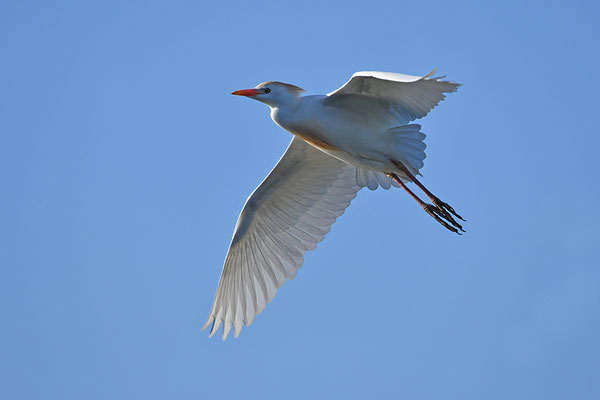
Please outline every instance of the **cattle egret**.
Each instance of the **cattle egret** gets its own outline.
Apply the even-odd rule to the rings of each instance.
[[[407,191],[429,215],[450,231],[458,233],[464,230],[455,218],[463,220],[452,207],[435,196],[415,178],[424,164],[425,136],[419,124],[408,124],[414,120],[426,116],[448,93],[456,91],[460,84],[444,81],[443,77],[432,77],[435,70],[422,77],[373,71],[355,73],[340,89],[325,95],[303,95],[304,90],[294,85],[273,81],[261,83],[253,89],[233,91],[233,95],[245,96],[269,105],[273,122],[294,135],[289,146],[273,170],[248,198],[238,219],[224,265],[211,311],[203,330],[211,324],[210,337],[223,325],[223,341],[227,338],[233,325],[235,338],[239,336],[243,323],[248,327],[287,279],[292,279],[302,264],[304,253],[315,248],[362,187],[370,189],[400,187]],[[406,186],[411,181],[431,200],[432,205],[423,201]]]

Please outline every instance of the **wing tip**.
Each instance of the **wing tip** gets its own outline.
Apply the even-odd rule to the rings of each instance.
[[[236,340],[239,336],[241,332],[243,325],[241,322],[240,324],[236,324],[234,327],[234,337]]]
[[[209,333],[209,338],[212,338],[214,335],[219,329],[223,321],[219,316],[215,316],[215,315],[211,313],[211,314],[206,322],[200,331],[204,331],[212,322]]]
[[[231,330],[232,326],[232,322],[230,321],[226,321],[223,326],[223,332],[222,339],[224,342],[227,338]]]
[[[211,312],[207,320],[201,329],[201,331],[203,331],[208,327],[210,323],[214,321],[214,317]]]
[[[219,319],[217,324],[217,319],[212,314],[201,329],[203,332],[212,322],[212,325],[209,334],[209,338],[212,338],[218,331],[223,321]],[[232,323],[229,323],[229,326],[223,324],[223,329],[222,340],[225,341],[230,333]],[[242,325],[238,326],[234,325],[234,338],[238,338],[241,332]]]
[[[433,68],[429,73],[422,78],[422,79],[434,81],[444,83],[451,85],[452,85],[452,89],[449,91],[445,93],[449,93],[454,92],[459,88],[457,87],[463,86],[463,84],[458,82],[446,81],[441,80],[447,77],[447,75],[441,75],[436,77],[432,77],[435,72],[436,72],[437,68]]]
[[[437,68],[435,66],[429,73],[425,75],[422,79],[428,79],[436,72]]]

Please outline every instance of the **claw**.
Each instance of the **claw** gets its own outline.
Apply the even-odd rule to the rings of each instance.
[[[386,174],[401,186],[409,195],[415,199],[422,208],[439,223],[447,229],[460,235],[462,235],[459,231],[465,232],[461,225],[454,219],[452,215],[456,216],[458,219],[465,220],[459,215],[458,215],[452,207],[435,196],[430,192],[421,184],[414,177],[401,163],[396,162],[397,166],[405,171],[405,172],[426,194],[430,198],[434,205],[425,203],[408,188],[396,174],[392,173]]]
[[[448,204],[442,201],[439,198],[435,197],[432,200],[433,204],[437,207],[444,212],[448,212],[453,215],[459,219],[463,221],[467,221],[464,218],[457,214],[455,210]]]
[[[448,204],[447,204],[438,200],[433,200],[433,204],[434,204],[441,214],[440,216],[444,218],[452,224],[463,232],[465,232],[461,225],[451,216],[454,215],[460,218],[460,216],[456,215]]]
[[[441,218],[447,218],[444,211],[433,205],[424,203],[422,206],[424,210],[438,222],[447,229],[457,234],[462,235],[455,227],[450,225],[445,221]],[[464,232],[460,225],[456,224],[460,230]],[[449,220],[451,223],[453,221]]]

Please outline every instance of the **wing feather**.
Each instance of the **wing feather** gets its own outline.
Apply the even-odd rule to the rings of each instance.
[[[212,323],[210,337],[223,325],[223,339],[226,339],[232,328],[236,337],[240,334],[243,325],[249,326],[256,315],[260,313],[287,279],[293,279],[302,264],[305,252],[314,249],[329,231],[334,221],[341,215],[360,189],[356,182],[356,168],[328,155],[300,139],[294,138],[283,156],[273,170],[248,199],[239,217],[225,262],[211,311],[203,330]]]
[[[364,71],[355,73],[342,87],[333,92],[329,93],[323,102],[326,105],[348,109],[354,112],[368,113],[371,118],[377,118],[387,121],[390,125],[395,124],[404,125],[413,120],[424,117],[445,98],[445,93],[450,93],[456,91],[460,84],[441,80],[445,76],[431,78],[436,69],[422,77],[393,73],[373,71]]]

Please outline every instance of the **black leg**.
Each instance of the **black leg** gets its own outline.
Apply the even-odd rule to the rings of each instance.
[[[462,227],[451,220],[436,206],[424,202],[409,189],[396,174],[388,174],[391,178],[395,180],[401,187],[410,194],[424,210],[438,222],[447,229],[460,235],[461,233],[453,226],[447,223],[444,219],[448,220],[450,222],[461,230],[462,230]]]
[[[427,196],[443,215],[445,219],[446,219],[459,229],[464,232],[461,225],[451,216],[454,216],[463,221],[465,221],[461,216],[457,214],[455,210],[448,204],[442,201],[436,196],[432,193],[422,184],[419,181],[403,164],[397,161],[392,160],[395,165],[405,173],[407,177],[413,181]]]

